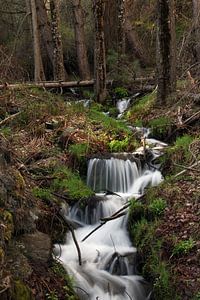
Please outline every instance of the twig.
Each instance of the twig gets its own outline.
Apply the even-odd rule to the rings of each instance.
[[[101,218],[102,223],[95,228],[87,235],[80,241],[83,242],[96,231],[108,222],[123,216],[127,213],[126,212],[122,213],[121,212],[126,209],[131,205],[131,201],[129,200],[127,204],[126,204],[121,208],[113,214],[110,216],[105,218]],[[141,195],[141,196],[137,198],[137,200],[141,199],[146,195],[145,194]]]
[[[175,163],[173,163],[174,165],[185,169],[188,170],[195,171],[196,172],[200,172],[200,170],[195,169],[191,167],[189,167]]]
[[[175,177],[175,178],[183,174],[188,170],[188,167],[185,168],[185,169],[173,176]],[[189,168],[192,168],[196,166],[200,163],[200,161],[195,162],[193,165],[192,164]]]
[[[0,122],[0,126],[4,125],[5,124],[9,121],[13,119],[21,113],[22,112],[18,112],[18,113],[11,115],[3,120],[1,121]]]

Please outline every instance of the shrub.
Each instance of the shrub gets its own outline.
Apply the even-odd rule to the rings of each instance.
[[[119,98],[120,99],[128,96],[128,92],[126,88],[122,87],[116,87],[114,90],[114,91],[116,98]]]

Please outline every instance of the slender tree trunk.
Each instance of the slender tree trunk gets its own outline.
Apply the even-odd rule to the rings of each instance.
[[[88,60],[87,55],[87,51],[85,38],[84,25],[84,13],[83,9],[81,5],[81,0],[73,0],[73,6],[74,20],[75,38],[77,55],[79,70],[80,78],[85,80],[90,78],[90,72]]]
[[[194,49],[196,61],[200,63],[200,0],[192,0],[193,4],[193,18],[194,36],[194,45],[195,43]],[[200,67],[198,69],[200,72]]]
[[[148,53],[146,47],[140,39],[137,33],[134,29],[132,23],[132,10],[134,10],[134,6],[136,5],[136,1],[130,0],[123,0],[124,4],[125,14],[125,19],[124,26],[127,39],[128,43],[132,50],[134,55],[139,61],[142,67],[144,67],[148,65],[149,63],[148,57]]]
[[[40,40],[38,27],[38,23],[36,5],[35,0],[30,0],[30,7],[32,15],[32,20],[33,38],[34,57],[34,79],[36,82],[40,81],[45,80],[45,78],[42,60],[41,53]]]
[[[118,26],[115,25],[118,24],[118,0],[107,0],[109,1],[105,1],[105,5],[104,22],[104,26],[105,44],[106,52],[111,49],[117,51],[118,51]]]
[[[176,86],[176,55],[175,22],[175,11],[174,13],[175,7],[174,0],[158,0],[157,5],[158,3],[158,15],[157,38],[157,66],[158,82],[157,99],[157,103],[162,105],[167,103],[167,98],[175,92]]]
[[[36,0],[36,7],[38,15],[38,22],[40,34],[41,39],[47,55],[52,67],[52,71],[53,70],[54,60],[54,48],[52,35],[51,26],[48,18],[47,11],[45,5],[44,0]]]
[[[94,6],[95,28],[95,47],[94,51],[95,63],[95,90],[96,98],[97,102],[104,103],[106,99],[106,62],[105,51],[104,30],[104,19],[105,1],[103,0],[94,0]]]
[[[118,10],[118,49],[119,59],[121,55],[125,54],[125,11],[124,0],[117,0]]]
[[[61,37],[60,30],[60,0],[50,0],[50,5],[52,24],[52,30],[54,49],[54,61],[53,65],[54,67],[54,80],[60,80],[64,81],[66,79],[67,75],[64,67],[63,50]]]

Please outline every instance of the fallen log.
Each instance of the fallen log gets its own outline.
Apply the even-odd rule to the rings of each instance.
[[[95,80],[93,79],[91,80],[77,81],[73,81],[67,82],[59,81],[45,82],[47,81],[41,82],[32,82],[22,83],[10,84],[6,83],[4,84],[0,84],[0,89],[9,89],[14,90],[12,89],[29,88],[35,87],[48,88],[68,88],[89,86],[93,86],[95,82]],[[112,84],[113,81],[108,79],[107,84]]]

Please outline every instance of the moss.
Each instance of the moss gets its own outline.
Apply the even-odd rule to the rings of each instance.
[[[78,173],[76,174],[72,172],[69,168],[65,167],[59,167],[54,173],[54,177],[56,177],[53,182],[52,186],[52,190],[58,192],[66,193],[72,201],[73,200],[78,200],[87,198],[91,197],[94,193],[93,192],[81,179]]]
[[[0,220],[3,224],[5,227],[3,236],[4,240],[8,242],[11,239],[13,231],[14,231],[13,217],[11,213],[9,211],[1,209],[3,210],[1,211],[0,209]]]
[[[82,160],[82,158],[84,158],[87,154],[89,150],[89,144],[85,143],[81,143],[79,144],[74,144],[69,146],[69,153],[75,156],[78,160]]]
[[[0,266],[2,266],[4,262],[4,259],[5,255],[4,251],[0,246]]]
[[[153,93],[146,95],[143,97],[139,99],[138,103],[133,106],[128,112],[127,115],[126,115],[129,120],[134,122],[134,121],[139,119],[139,120],[143,118],[143,117],[147,115],[152,108],[155,102],[156,97],[156,93],[155,92],[151,92]]]
[[[149,121],[148,126],[151,130],[151,135],[159,139],[163,139],[166,138],[167,135],[170,134],[172,126],[172,122],[170,118],[166,117],[159,117],[161,118],[154,119]]]
[[[20,280],[16,280],[14,283],[14,287],[12,293],[12,299],[15,300],[32,300],[34,299],[30,289],[21,281]]]
[[[17,195],[21,195],[24,192],[26,185],[25,181],[23,177],[19,171],[15,169],[14,171],[13,169],[13,174],[15,178],[15,191]]]

